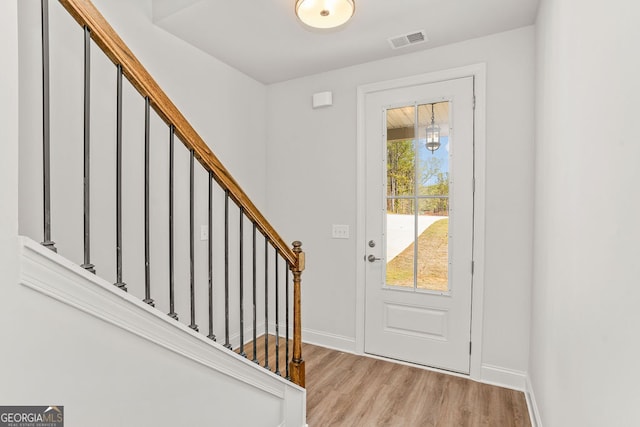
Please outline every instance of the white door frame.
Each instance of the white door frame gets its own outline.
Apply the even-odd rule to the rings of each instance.
[[[356,200],[357,204],[356,221],[356,258],[358,262],[356,272],[356,336],[355,349],[357,354],[364,354],[365,318],[365,263],[364,258],[367,250],[365,232],[366,215],[365,210],[366,171],[365,156],[365,99],[367,94],[387,90],[432,83],[470,76],[474,76],[474,90],[476,99],[474,115],[474,165],[475,173],[473,258],[474,270],[472,288],[471,331],[472,348],[469,378],[480,380],[481,376],[484,278],[485,212],[486,135],[486,64],[481,63],[468,66],[418,75],[359,86],[357,90],[357,179]]]

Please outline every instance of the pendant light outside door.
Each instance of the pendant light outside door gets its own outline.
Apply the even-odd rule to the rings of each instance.
[[[295,7],[296,14],[303,23],[313,28],[326,29],[337,27],[344,24],[353,16],[355,9],[354,0],[297,0]]]
[[[434,112],[434,103],[431,104],[432,109],[431,114],[431,123],[426,129],[426,140],[425,144],[427,149],[433,153],[441,147],[440,138],[440,131],[439,126],[435,125]]]

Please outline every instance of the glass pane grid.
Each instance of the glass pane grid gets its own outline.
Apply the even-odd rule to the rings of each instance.
[[[448,129],[448,101],[439,103],[416,105],[387,110],[387,148],[386,231],[385,235],[387,251],[386,286],[399,289],[445,293],[449,291],[448,275],[449,263],[449,152]],[[437,134],[437,144],[433,138],[434,128]]]

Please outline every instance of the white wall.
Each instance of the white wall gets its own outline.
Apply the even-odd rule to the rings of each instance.
[[[0,295],[6,306],[0,312],[0,340],[4,343],[1,370],[0,402],[11,405],[50,404],[65,405],[68,425],[199,425],[216,422],[226,425],[304,425],[305,392],[281,378],[270,376],[250,361],[229,355],[202,336],[194,336],[191,331],[130,295],[140,293],[140,283],[129,282],[131,294],[124,294],[100,279],[76,268],[81,259],[81,243],[73,241],[81,230],[79,186],[72,181],[81,181],[81,162],[76,152],[81,145],[80,93],[81,30],[60,11],[58,2],[52,2],[52,61],[61,66],[66,60],[68,68],[52,70],[53,117],[58,119],[53,128],[55,151],[52,158],[55,179],[53,207],[66,207],[54,213],[54,238],[69,262],[25,238],[18,243],[18,194],[20,177],[20,232],[41,241],[41,196],[39,167],[41,132],[40,122],[39,1],[4,1],[0,5],[0,50],[7,63],[0,81],[3,149],[0,158],[0,194],[3,208],[0,213]],[[219,154],[259,206],[264,204],[265,87],[151,26],[149,2],[96,2],[136,51],[187,116],[193,116],[194,125],[207,140],[220,144]],[[113,134],[105,122],[97,122],[93,137],[94,168],[112,172]],[[94,179],[94,238],[99,239],[112,232],[112,221],[101,217],[106,198],[113,198],[112,183]],[[113,93],[114,69],[94,52],[94,94]],[[132,114],[139,118],[141,110],[125,110],[125,142],[131,144],[130,156],[140,160],[140,131],[128,119]],[[93,101],[92,111],[113,114],[113,99]],[[154,224],[167,221],[160,216],[166,200],[155,193]],[[124,202],[133,205],[139,192],[130,181]],[[198,323],[206,332],[206,310],[200,305]],[[166,313],[166,300],[155,287],[154,296]],[[133,224],[124,236],[141,234],[140,224]],[[160,147],[166,140],[166,132],[152,134]],[[185,296],[180,303],[182,317],[188,324]],[[105,264],[97,263],[98,272],[106,272]],[[198,242],[199,257],[206,242]],[[184,186],[178,195],[184,203]],[[142,207],[139,197],[134,212]],[[125,258],[125,266],[133,264],[130,258]],[[247,115],[255,119],[246,126]],[[94,248],[95,260],[102,255]],[[167,154],[156,154],[161,162]],[[133,99],[130,89],[124,96]],[[166,267],[163,259],[155,264]],[[253,406],[246,412],[247,401]]]
[[[640,130],[638,126],[640,86],[640,62],[637,54],[640,29],[637,24],[639,8],[634,1],[618,0],[603,5],[593,1],[542,0],[537,22],[537,114],[534,271],[529,375],[540,418],[544,427],[569,426],[623,426],[640,425],[638,385],[640,352],[638,337],[640,290],[638,283],[640,268],[637,258],[640,239],[640,199],[637,187],[640,180]]]
[[[531,276],[532,236],[534,94],[534,28],[528,27],[513,31],[402,56],[293,80],[269,86],[268,103],[268,215],[285,236],[301,240],[308,256],[307,269],[303,275],[303,312],[304,338],[350,350],[355,349],[356,278],[357,246],[364,244],[353,239],[356,227],[356,90],[359,85],[483,62],[487,63],[487,122],[485,296],[482,364],[524,373],[528,364],[529,300]],[[317,110],[311,109],[311,97],[314,92],[333,91],[334,106]],[[331,240],[331,224],[349,224],[353,238],[347,240]]]
[[[17,0],[0,2],[0,55],[3,59],[3,70],[0,82],[0,137],[2,141],[2,155],[0,155],[0,199],[2,206],[0,210],[0,275],[2,279],[0,283],[0,299],[5,302],[10,301],[7,293],[8,287],[18,281],[17,235],[18,231],[18,141],[19,134],[18,127],[18,82],[19,78],[18,67],[18,35]],[[0,330],[0,341],[4,343],[12,342],[13,334],[9,327],[13,322],[9,310],[0,310],[0,322],[3,326]],[[5,369],[12,369],[3,355],[1,366],[3,376]],[[7,307],[12,304],[4,303]]]
[[[94,3],[220,159],[259,208],[266,207],[266,90],[265,86],[153,25],[151,0],[99,0]],[[52,237],[60,253],[78,264],[83,264],[82,190],[83,44],[82,29],[57,2],[51,2],[50,9],[52,156]],[[115,67],[93,44],[92,48],[91,141],[91,160],[92,261],[101,277],[115,283],[115,114],[116,78]],[[20,139],[20,233],[42,241],[41,160],[41,94],[39,0],[24,0],[19,3],[20,21]],[[132,294],[144,297],[144,224],[143,209],[144,101],[125,80],[123,92],[123,279]],[[168,127],[152,113],[151,132],[151,264],[152,296],[160,310],[168,313]],[[182,322],[189,323],[189,155],[176,138],[175,205],[175,255],[176,309]],[[207,242],[199,239],[200,225],[207,225],[207,175],[196,163],[196,256],[196,324],[208,334],[208,306]],[[216,220],[211,235],[214,240],[215,334],[224,340],[224,299],[223,193],[216,190],[214,204]],[[231,336],[238,333],[238,290],[234,286],[230,301],[232,317]],[[237,208],[231,206],[231,253],[237,255]],[[231,260],[231,282],[237,282],[237,261]],[[244,230],[251,231],[248,222]]]
[[[208,144],[258,207],[263,208],[265,201],[265,187],[266,167],[264,160],[266,149],[266,122],[265,118],[266,98],[266,87],[260,83],[152,24],[152,0],[98,0],[93,3],[113,26],[134,53]]]

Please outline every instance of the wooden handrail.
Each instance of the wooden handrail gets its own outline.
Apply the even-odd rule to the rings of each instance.
[[[126,45],[102,15],[89,0],[58,0],[68,12],[82,27],[87,26],[91,31],[91,37],[115,65],[121,65],[125,76],[143,97],[149,97],[151,106],[167,125],[174,125],[175,133],[187,148],[194,151],[194,155],[207,171],[211,171],[215,179],[223,189],[228,189],[231,197],[237,204],[243,208],[246,216],[250,219],[294,269],[298,269],[299,257],[284,241],[256,207],[232,176],[212,152],[204,141]]]

